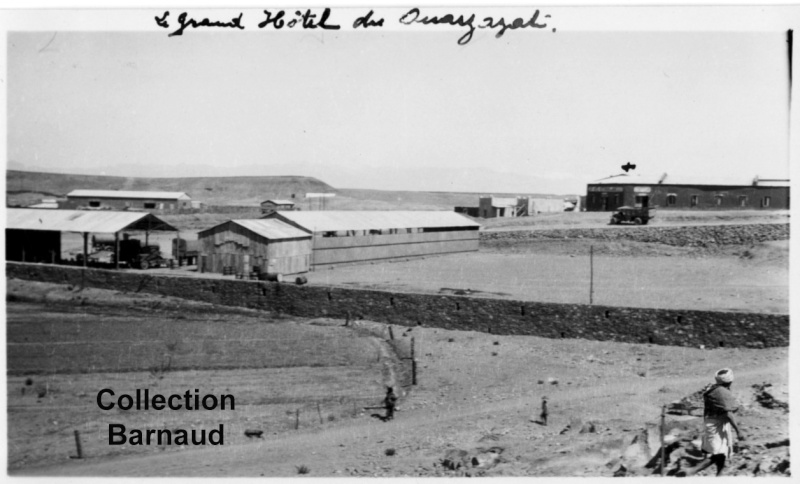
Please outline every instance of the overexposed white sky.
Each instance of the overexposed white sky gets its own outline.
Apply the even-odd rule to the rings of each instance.
[[[659,8],[646,9],[555,9],[548,29],[508,31],[499,40],[490,31],[478,31],[465,47],[455,42],[465,29],[403,29],[395,19],[408,9],[378,9],[392,28],[355,32],[343,20],[341,31],[264,31],[254,25],[263,19],[260,10],[245,11],[246,31],[189,31],[173,38],[151,22],[163,9],[137,11],[143,27],[114,32],[80,28],[80,12],[69,12],[74,21],[14,30],[7,35],[7,151],[9,168],[130,176],[307,175],[341,188],[497,192],[581,193],[589,181],[618,172],[630,160],[640,173],[789,178],[789,97],[786,31],[795,19],[768,22],[756,29],[724,26],[732,7],[701,9],[707,20],[696,18],[699,10],[685,9],[691,27],[657,24]],[[501,16],[506,9],[452,8],[441,10]],[[592,17],[600,26],[605,14],[612,28],[578,27]],[[344,18],[355,10],[338,7],[333,13]],[[202,17],[219,13],[188,9]],[[625,15],[631,15],[630,29],[623,28]]]

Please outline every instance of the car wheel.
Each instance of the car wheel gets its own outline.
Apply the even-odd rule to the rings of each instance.
[[[141,270],[146,270],[149,268],[149,264],[148,262],[143,260],[144,261],[141,261],[139,265]]]
[[[637,217],[634,220],[634,224],[639,225],[641,225],[643,222],[641,218]]]

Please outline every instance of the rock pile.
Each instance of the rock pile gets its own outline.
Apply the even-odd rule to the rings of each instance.
[[[681,415],[702,416],[704,407],[703,398],[704,388],[694,393],[685,397],[680,400],[672,402],[667,405],[666,413],[673,415]]]
[[[501,240],[564,239],[596,239],[610,241],[622,240],[662,244],[681,247],[708,247],[724,245],[749,245],[769,241],[789,239],[789,224],[759,224],[737,225],[655,227],[652,226],[621,227],[594,229],[560,229],[480,232],[480,241]]]
[[[752,387],[755,393],[755,400],[763,407],[771,409],[781,409],[788,413],[789,410],[789,406],[787,402],[775,398],[766,388],[772,387],[771,383],[754,384]]]
[[[703,407],[702,394],[706,389],[702,389],[668,405],[667,413],[680,416],[667,421],[663,451],[660,443],[660,431],[657,426],[649,425],[635,435],[621,457],[608,462],[607,467],[617,476],[659,474],[661,470],[662,451],[665,464],[664,473],[671,476],[696,465],[704,459],[705,455],[702,451],[703,419],[702,420]],[[732,458],[726,463],[724,474],[738,476],[790,475],[789,439],[768,440],[748,437],[747,441],[737,442],[734,446]],[[788,403],[775,398],[767,389],[773,386],[770,382],[752,386],[754,400],[764,408],[788,412]],[[716,470],[712,467],[702,473],[712,475]]]
[[[482,476],[488,470],[505,461],[502,456],[504,448],[496,446],[485,448],[478,448],[468,451],[461,449],[451,449],[447,451],[444,457],[439,463],[444,470],[453,472],[457,472],[457,475],[471,476]]]

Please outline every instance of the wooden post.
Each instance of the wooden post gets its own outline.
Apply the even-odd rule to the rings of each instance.
[[[173,254],[176,256],[178,262],[177,266],[181,268],[181,243],[180,232],[176,232],[176,249],[177,255]]]
[[[392,327],[391,324],[388,328],[389,332],[390,340],[394,340],[394,336]]]
[[[77,457],[78,459],[82,459],[82,451],[80,439],[78,430],[74,430],[74,434],[77,452]]]
[[[411,339],[410,353],[412,372],[412,385],[417,385],[417,378],[416,373],[417,363],[415,357],[415,339],[413,336]]]
[[[593,245],[590,245],[590,285],[589,300],[590,304],[593,304]]]
[[[86,267],[88,266],[88,232],[84,232],[83,235],[83,266]]]
[[[323,418],[321,412],[320,404],[321,403],[317,402],[317,407],[320,423],[321,424],[323,424]]]
[[[296,413],[295,430],[298,430],[299,428],[299,421],[300,409],[298,409],[297,408]]]
[[[660,453],[661,451],[660,462],[660,475],[663,477],[665,474],[665,462],[666,458],[665,445],[665,419],[666,405],[663,405],[661,413],[660,430],[660,442],[661,446]]]
[[[120,265],[119,256],[119,232],[115,232],[115,269],[119,269]]]

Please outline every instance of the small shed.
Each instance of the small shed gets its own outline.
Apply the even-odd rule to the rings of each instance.
[[[255,220],[232,220],[204,230],[198,233],[201,271],[224,273],[227,268],[237,273],[247,273],[254,271],[285,275],[294,275],[308,272],[311,264],[312,242],[312,235],[279,220],[259,219]]]
[[[276,211],[287,210],[293,210],[295,206],[295,203],[289,200],[284,200],[272,199],[261,202],[261,209],[262,215],[267,215],[271,213]]]

